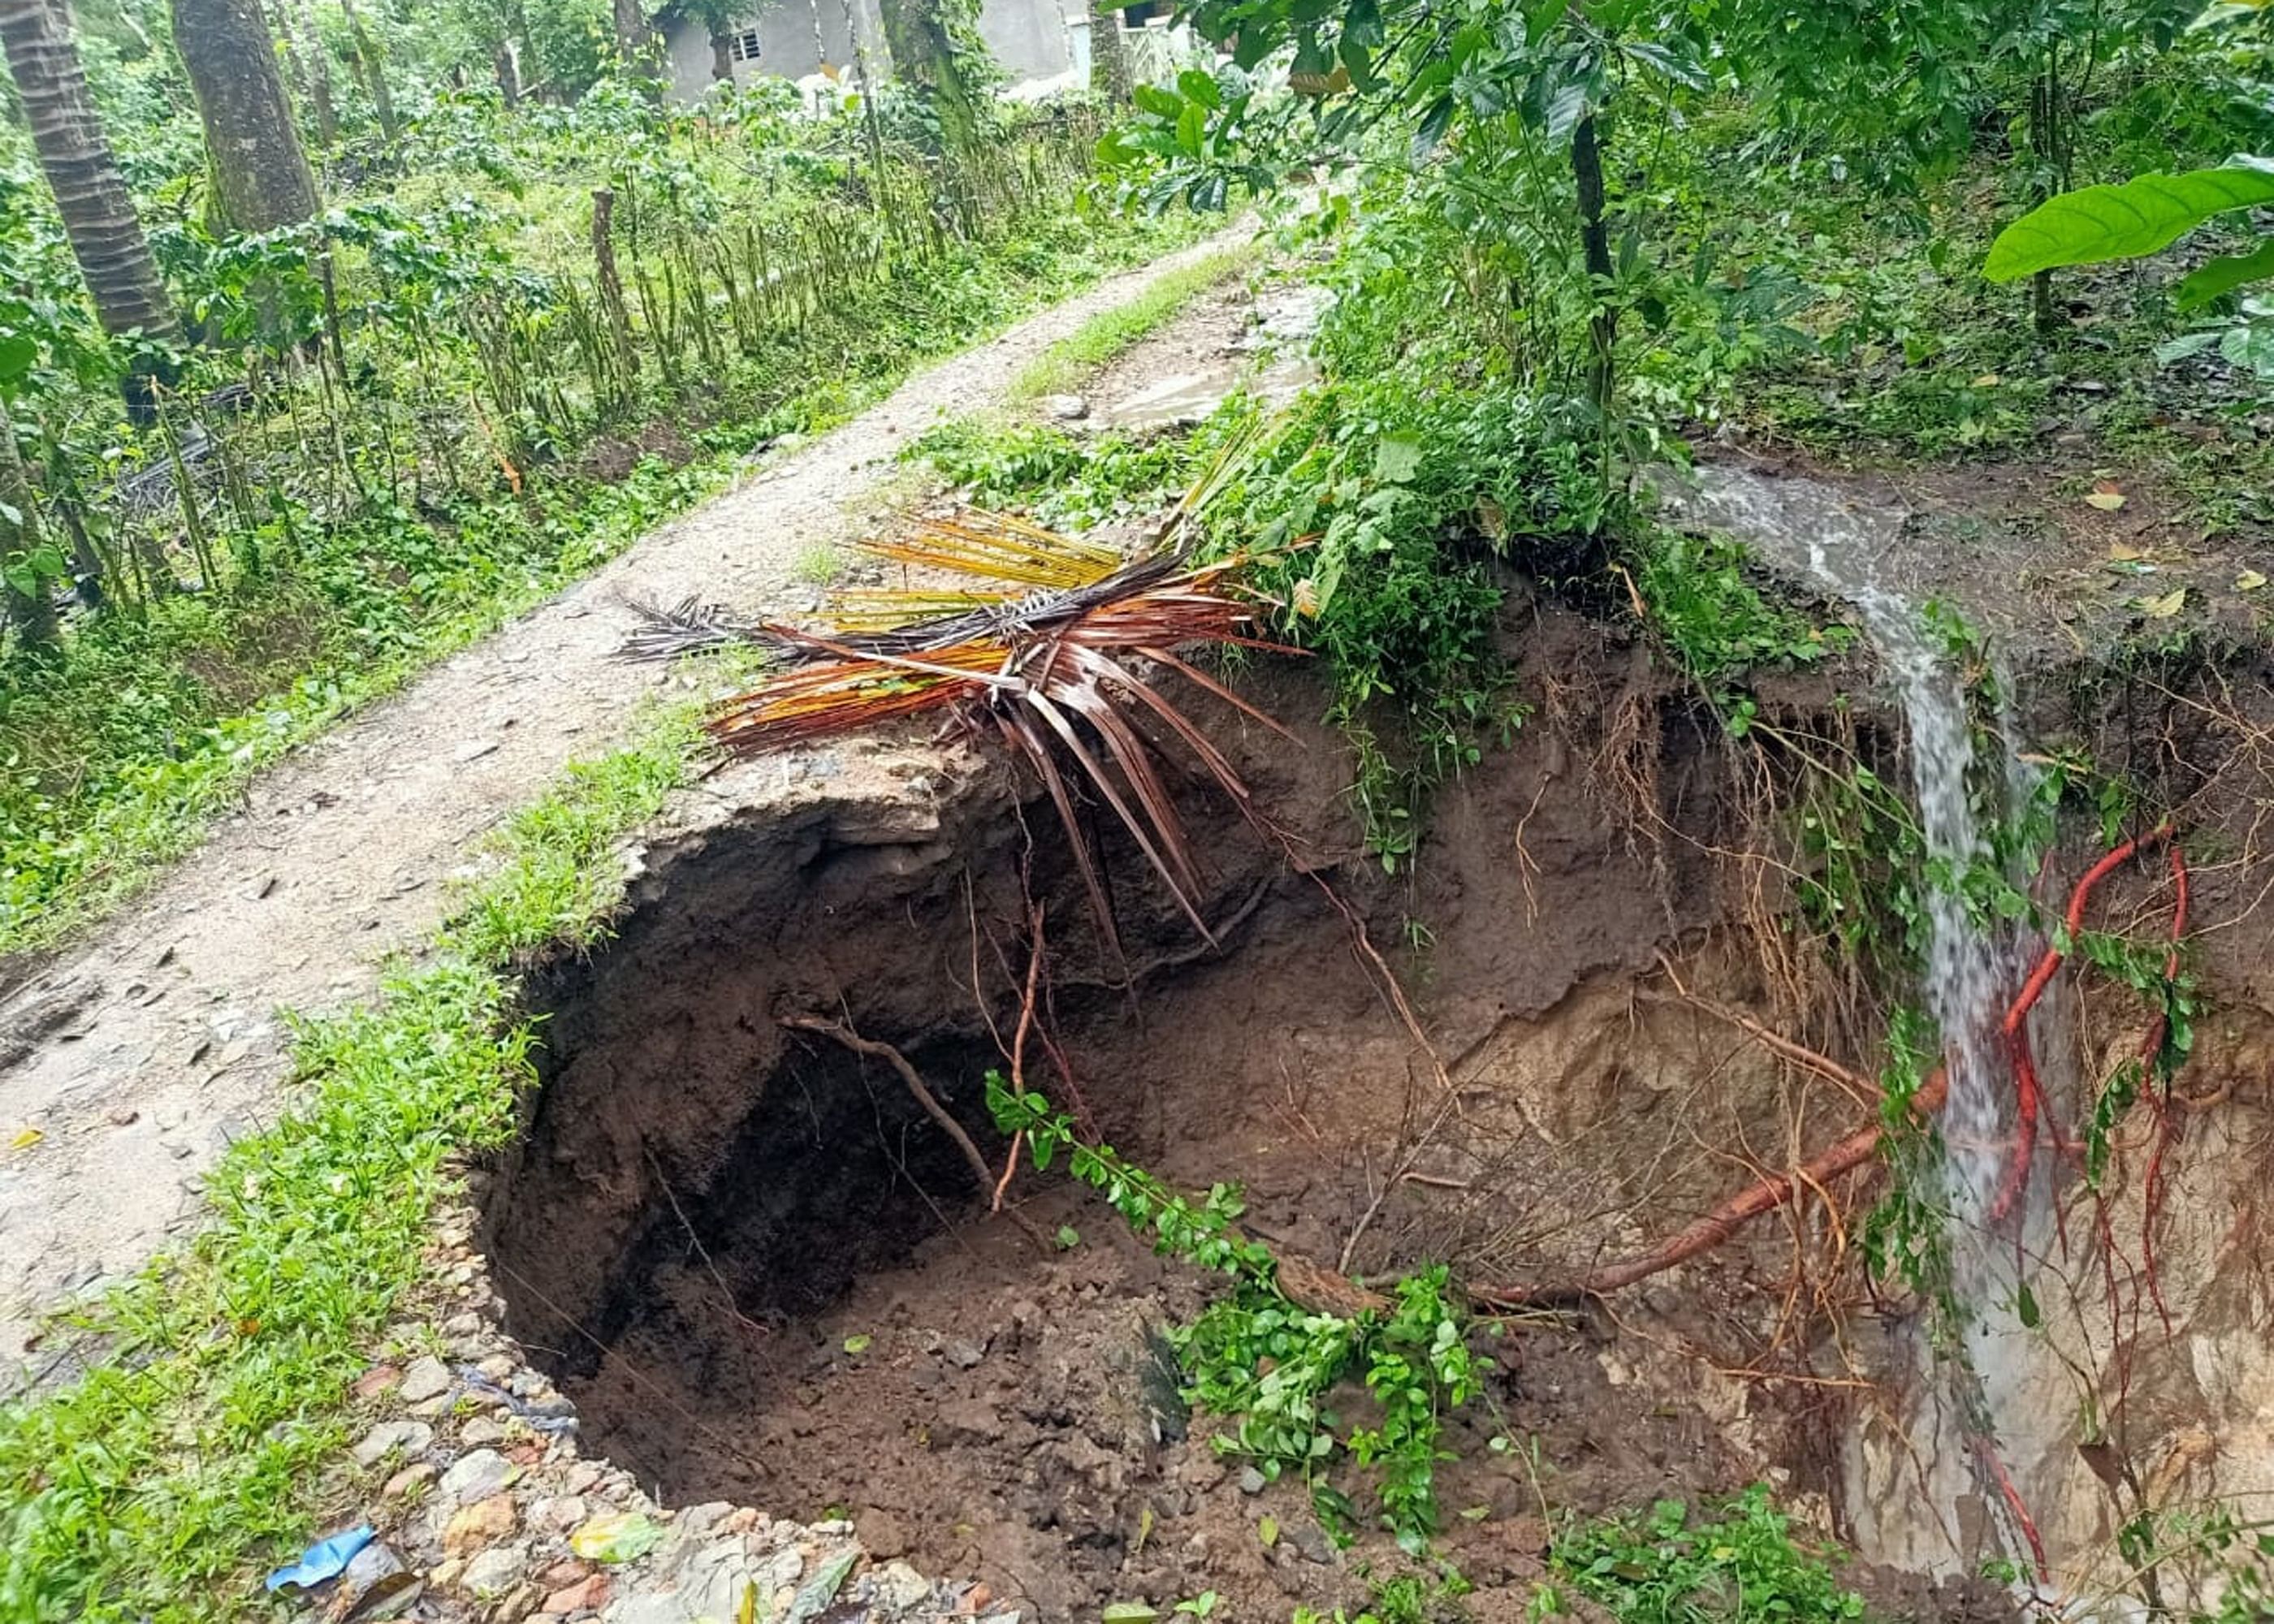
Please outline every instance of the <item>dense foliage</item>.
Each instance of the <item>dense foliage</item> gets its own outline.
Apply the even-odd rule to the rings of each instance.
[[[105,333],[23,126],[0,130],[0,573],[8,605],[0,704],[0,949],[42,939],[192,835],[193,816],[336,713],[619,547],[755,447],[828,422],[910,363],[997,320],[1028,289],[1073,279],[1163,236],[1081,214],[1095,115],[1082,107],[991,112],[985,142],[945,150],[920,96],[853,97],[816,117],[784,81],[718,86],[696,107],[665,106],[573,8],[511,8],[519,61],[550,66],[507,98],[464,69],[500,20],[480,7],[359,11],[273,8],[304,84],[317,59],[391,83],[387,128],[345,82],[327,92],[326,129],[305,132],[325,193],[308,218],[250,235],[221,224],[192,100],[162,36],[162,8],[132,4],[86,17],[79,41],[88,81],[182,327],[171,339]],[[138,373],[161,380],[145,412],[120,400]],[[312,19],[348,33],[290,35]]]
[[[2181,3],[1806,6],[1773,1],[1442,5],[1428,0],[1199,0],[1188,14],[1230,53],[1219,69],[1137,94],[1137,109],[1106,141],[1128,192],[1157,203],[1269,198],[1335,252],[1321,356],[1328,377],[1249,472],[1226,544],[1306,540],[1284,572],[1292,632],[1329,653],[1342,680],[1337,709],[1367,765],[1359,791],[1378,850],[1397,861],[1427,790],[1509,721],[1494,695],[1494,609],[1518,575],[1634,605],[1741,730],[1744,673],[1837,653],[1849,635],[1762,603],[1737,553],[1658,530],[1634,477],[1652,461],[1680,462],[1698,432],[1746,432],[1846,456],[1883,447],[1932,455],[2022,446],[2046,419],[2061,380],[2087,376],[2128,425],[2164,420],[2158,368],[2214,348],[2233,365],[2253,364],[2255,329],[2230,313],[2264,250],[2216,261],[2180,286],[2180,304],[2207,305],[2202,332],[2171,340],[2172,295],[2158,284],[2064,284],[2052,268],[2097,256],[2080,248],[2027,264],[2028,290],[2009,294],[1982,275],[1995,229],[2067,186],[2142,168],[2214,164],[2268,135],[2263,10]],[[2254,201],[2256,170],[2214,170],[2217,197],[2132,251],[2161,245],[2203,216]],[[2199,454],[2173,436],[2157,450],[2231,515]]]
[[[1774,1618],[1799,1624],[1830,1624],[1866,1616],[1864,1598],[1838,1584],[1823,1556],[1795,1542],[1787,1519],[1772,1507],[1766,1490],[1756,1486],[1710,1517],[1701,1517],[1679,1500],[1661,1500],[1645,1516],[1619,1517],[1568,1527],[1551,1547],[1551,1561],[1559,1579],[1573,1591],[1600,1604],[1627,1624],[1715,1624],[1719,1621]]]

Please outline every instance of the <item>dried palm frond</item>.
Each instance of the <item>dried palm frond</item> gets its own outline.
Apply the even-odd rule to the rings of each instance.
[[[841,589],[832,593],[825,605],[826,618],[840,631],[859,634],[880,632],[901,628],[912,620],[938,619],[987,609],[1020,597],[1015,590],[931,590],[911,589]]]
[[[1005,637],[1043,631],[1150,587],[1175,573],[1178,560],[1167,555],[1131,563],[1099,580],[1071,588],[1032,590],[1014,597],[1005,597],[962,613],[934,620],[919,620],[883,632],[843,637],[841,641],[860,652],[906,652],[951,646],[981,637]]]
[[[705,602],[697,595],[690,595],[668,606],[628,595],[622,600],[639,620],[639,626],[619,644],[617,657],[637,661],[659,661],[738,645],[775,649],[780,641],[760,624],[744,620],[722,605]]]
[[[809,742],[815,739],[976,697],[998,680],[1005,650],[992,643],[942,649],[920,659],[891,656],[859,656],[801,666],[774,677],[755,690],[719,704],[706,724],[715,739],[737,754],[756,755]]]
[[[1121,566],[1126,560],[1118,548],[1056,531],[1015,516],[971,508],[953,517],[920,516],[903,533],[857,543],[861,550],[891,560],[1039,588],[1069,589],[1095,583]]]
[[[862,549],[899,561],[952,570],[1011,583],[1006,589],[857,589],[833,592],[822,605],[821,617],[862,652],[890,652],[910,647],[946,647],[999,628],[1005,614],[1015,620],[1057,613],[1088,601],[1080,595],[1123,570],[1126,562],[1118,549],[1052,531],[1013,517],[972,510],[955,519],[924,518],[903,537],[861,543]],[[755,647],[789,663],[814,658],[812,642],[777,624],[741,620],[726,609],[692,596],[667,607],[630,598],[625,600],[642,623],[618,647],[621,658],[661,661],[735,645]],[[919,625],[923,628],[911,643],[905,629]]]
[[[1077,810],[1082,786],[1103,800],[1201,936],[1215,940],[1201,914],[1199,869],[1142,719],[1182,744],[1245,817],[1264,827],[1246,784],[1201,726],[1122,663],[1131,658],[1151,661],[1284,736],[1286,732],[1179,654],[1196,643],[1281,648],[1256,634],[1261,602],[1234,585],[1238,560],[1187,569],[1181,558],[1196,514],[1229,480],[1253,435],[1228,444],[1138,556],[1012,517],[975,511],[922,520],[899,537],[863,544],[865,550],[900,562],[956,571],[1006,586],[837,593],[826,607],[836,627],[830,634],[742,620],[692,598],[667,610],[636,605],[649,623],[625,645],[635,658],[662,658],[734,642],[764,648],[787,669],[713,711],[709,728],[727,748],[748,756],[794,746],[882,721],[937,710],[974,737],[998,740],[1036,773],[1065,826],[1103,938],[1118,956],[1120,948],[1103,884]]]
[[[839,590],[823,602],[821,617],[856,649],[873,637],[877,653],[913,647],[947,647],[1010,624],[1037,625],[1097,602],[1091,588],[1112,597],[1163,574],[1186,553],[1196,519],[1229,484],[1262,436],[1259,421],[1227,440],[1133,559],[1111,545],[1057,531],[1022,518],[978,508],[914,519],[901,533],[857,543],[861,550],[891,560],[1005,583],[1005,588],[870,588]],[[624,658],[661,660],[737,644],[755,647],[789,661],[812,658],[810,645],[779,626],[742,620],[724,608],[691,596],[669,608],[628,599],[643,623],[618,650]],[[926,628],[911,645],[901,634],[919,622]]]
[[[1087,785],[1106,803],[1197,931],[1213,941],[1200,908],[1201,883],[1189,841],[1158,768],[1156,748],[1137,725],[1139,715],[1153,718],[1187,749],[1244,816],[1260,822],[1250,791],[1198,724],[1120,662],[1130,655],[1155,661],[1284,735],[1284,730],[1178,654],[1196,642],[1277,648],[1254,634],[1260,605],[1231,585],[1229,564],[1181,572],[1163,557],[1128,567],[1090,586],[903,629],[883,636],[836,639],[784,631],[821,658],[775,678],[716,710],[710,727],[724,746],[741,754],[764,753],[891,718],[940,710],[974,737],[998,739],[1035,771],[1065,828],[1101,933],[1111,951],[1120,951],[1104,888],[1077,814],[1077,786]]]

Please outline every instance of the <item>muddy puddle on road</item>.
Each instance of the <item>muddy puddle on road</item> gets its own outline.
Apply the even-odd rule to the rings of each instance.
[[[1005,1217],[888,1064],[783,1019],[833,1020],[900,1050],[998,1168],[1007,1149],[983,1101],[1018,1019],[1032,898],[1046,918],[1045,1045],[1028,1048],[1028,1073],[1126,1154],[1185,1189],[1240,1184],[1254,1232],[1308,1262],[1370,1278],[1446,1260],[1466,1280],[1562,1279],[1675,1229],[1743,1183],[1857,1126],[1856,1103],[1669,991],[1664,954],[1690,991],[1868,1066],[1879,1037],[1853,999],[1796,952],[1778,862],[1784,815],[1712,715],[1615,635],[1556,613],[1525,611],[1517,652],[1535,713],[1519,740],[1443,796],[1419,870],[1389,880],[1354,849],[1340,751],[1319,732],[1298,752],[1227,714],[1216,736],[1393,966],[1455,1087],[1450,1097],[1319,883],[1192,786],[1186,808],[1222,948],[1199,944],[1130,852],[1103,840],[1133,989],[1096,939],[1055,819],[993,767],[973,760],[836,792],[825,763],[794,808],[743,817],[731,805],[742,768],[712,781],[727,809],[655,846],[615,943],[531,980],[546,1043],[525,1137],[488,1184],[486,1243],[517,1334],[579,1404],[586,1442],[678,1505],[727,1498],[790,1515],[850,1517],[874,1555],[983,1581],[1046,1620],[1095,1618],[1106,1603],[1219,1595],[1219,1618],[1284,1620],[1297,1605],[1356,1608],[1400,1560],[1357,1474],[1358,1542],[1337,1549],[1296,1482],[1260,1485],[1183,1404],[1171,1336],[1217,1288],[1188,1266],[1156,1258],[1103,1202],[1052,1173],[1020,1172]],[[1591,1310],[1516,1320],[1475,1342],[1497,1369],[1446,1435],[1441,1549],[1476,1589],[1460,1605],[1479,1620],[1524,1618],[1555,1519],[1728,1495],[1761,1481],[1810,1526],[1851,1532],[1842,1461],[1884,1405],[1871,1382],[1906,1368],[1893,1346],[1913,1313],[1835,1262],[1870,1192],[1847,1190]],[[1847,1579],[1895,1615],[2010,1617],[2006,1592],[1964,1578],[1981,1550],[1954,1551],[1941,1578],[1856,1566]],[[2149,1466],[2240,1400],[2185,1391],[2184,1353],[2135,1446]],[[1871,720],[1803,688],[1763,696],[1763,715],[1888,753]],[[1322,708],[1302,673],[1254,671],[1249,695],[1293,722]],[[2059,1535],[2088,1542],[2119,1519],[2086,1507]],[[2209,1466],[2165,1485],[2169,1498],[2216,1487]],[[2222,1335],[2263,1311],[2228,1301]]]

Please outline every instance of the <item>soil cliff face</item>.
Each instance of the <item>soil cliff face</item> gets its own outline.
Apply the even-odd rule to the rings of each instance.
[[[1766,1049],[1728,1011],[1874,1074],[1884,1010],[1811,943],[1793,904],[1795,803],[1779,763],[1727,735],[1713,709],[1618,634],[1527,603],[1507,627],[1528,723],[1440,798],[1420,863],[1393,880],[1357,850],[1337,741],[1311,727],[1299,751],[1225,711],[1215,733],[1288,838],[1276,846],[1185,782],[1218,945],[1202,943],[1098,818],[1126,959],[1103,952],[1050,807],[988,763],[914,748],[859,746],[804,765],[805,792],[751,813],[748,788],[782,763],[727,769],[654,841],[617,941],[531,980],[546,1047],[526,1136],[491,1184],[487,1240],[521,1339],[552,1355],[591,1441],[681,1500],[739,1496],[787,1513],[853,1515],[877,1554],[975,1568],[1051,1618],[1126,1596],[1219,1592],[1258,1609],[1350,1602],[1378,1535],[1342,1553],[1317,1534],[1299,1485],[1246,1483],[1183,1409],[1165,1330],[1200,1305],[1209,1282],[1149,1254],[1109,1209],[1050,1175],[1017,1174],[1001,1213],[889,1061],[784,1017],[814,1019],[895,1049],[999,1169],[982,1080],[1020,1052],[1027,1077],[1133,1157],[1184,1186],[1239,1182],[1254,1229],[1294,1259],[1364,1278],[1447,1259],[1465,1280],[1561,1280],[1664,1237],[1754,1177],[1783,1170],[1872,1118],[1876,1106]],[[1448,1549],[1471,1579],[1523,1601],[1554,1514],[1725,1492],[1765,1477],[1829,1527],[1918,1570],[1973,1538],[1948,1515],[1890,1519],[1916,1477],[1892,1397],[1918,1305],[1856,1267],[1856,1226],[1884,1182],[1877,1176],[1809,1195],[1706,1257],[1593,1308],[1516,1322],[1486,1343],[1499,1366],[1486,1400],[1457,1423],[1440,1486]],[[2048,1259],[2048,1339],[2076,1368],[2027,1462],[2041,1526],[2082,1574],[2137,1512],[2274,1487],[2265,1251],[2255,1244],[2274,1022],[2265,1005],[2257,723],[2231,693],[2172,685],[2145,793],[2171,789],[2200,839],[2195,965],[2212,1007],[2186,1079],[2199,1105],[2124,1118],[2106,1222],[2072,1195],[2071,1252]],[[1762,692],[1763,719],[1892,763],[1898,724],[1810,679]],[[2090,986],[2065,1003],[2084,1078],[2138,1037],[2139,1004]],[[2040,681],[2029,714],[2105,751],[2125,748],[2124,722],[2060,675]],[[1293,724],[1321,709],[1300,668],[1249,671],[1245,693]],[[2158,870],[2113,881],[2106,919],[2156,929]],[[2159,1310],[2139,1270],[2147,1160],[2167,1134],[2154,1233]],[[1015,1041],[1039,914],[1043,940],[1033,1031]],[[2082,827],[2050,862],[2049,891],[2092,845]]]

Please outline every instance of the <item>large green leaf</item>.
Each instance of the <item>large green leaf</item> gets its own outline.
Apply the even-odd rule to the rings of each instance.
[[[2211,216],[2231,210],[2274,201],[2274,170],[2230,166],[2174,176],[2150,173],[2119,185],[2094,185],[2054,197],[2007,226],[1993,244],[1984,269],[1991,281],[2006,282],[2058,267],[2137,257],[2157,252]]]
[[[2248,254],[2215,258],[2183,278],[2176,292],[2175,301],[2180,310],[2193,310],[2238,287],[2274,277],[2274,237],[2268,237]]]
[[[1690,54],[1675,46],[1653,41],[1623,41],[1617,48],[1626,56],[1693,90],[1704,91],[1711,86],[1711,78],[1704,67]]]

